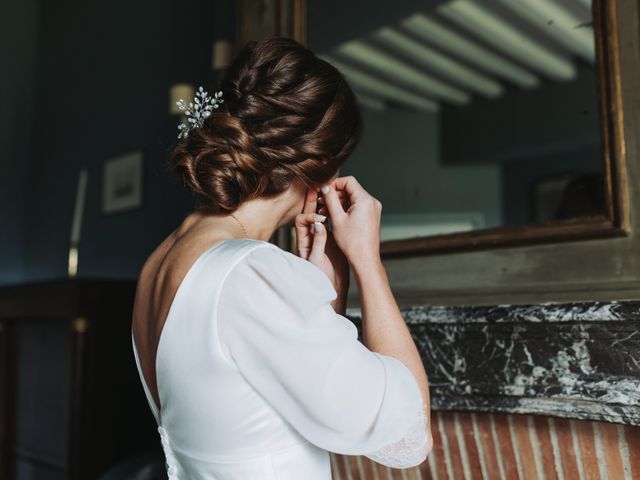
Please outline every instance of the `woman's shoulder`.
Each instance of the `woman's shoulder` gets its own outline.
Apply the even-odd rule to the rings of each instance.
[[[302,274],[305,278],[330,282],[329,278],[326,275],[321,269],[311,262],[301,257],[270,242],[262,241],[257,240],[264,248],[259,248],[251,249],[247,257],[248,263],[257,266],[262,264],[266,264],[272,268],[278,269],[280,273],[289,272],[295,274]]]
[[[300,294],[307,290],[312,295],[324,292],[330,297],[338,296],[329,278],[319,267],[307,260],[270,242],[259,240],[251,240],[255,248],[248,248],[239,260],[233,269],[236,277],[242,277],[243,282],[255,281],[264,282],[271,284],[284,293],[288,291]]]

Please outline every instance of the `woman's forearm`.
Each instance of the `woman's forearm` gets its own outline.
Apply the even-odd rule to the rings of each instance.
[[[409,368],[414,375],[422,393],[426,409],[427,418],[430,419],[430,401],[427,377],[424,366],[409,330],[399,309],[390,287],[384,266],[379,256],[351,265],[359,293],[362,317],[363,343],[371,350],[381,354],[391,356],[399,360]]]
[[[347,298],[347,294],[345,291],[344,293],[338,292],[338,296],[331,304],[335,312],[341,315],[346,315]]]

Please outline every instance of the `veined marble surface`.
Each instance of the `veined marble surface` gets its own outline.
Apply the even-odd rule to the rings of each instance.
[[[547,414],[573,418],[600,420],[640,426],[640,301],[619,302],[467,307],[415,306],[400,308],[418,346],[429,376],[433,409]],[[355,322],[361,332],[360,309],[348,309],[347,316]]]

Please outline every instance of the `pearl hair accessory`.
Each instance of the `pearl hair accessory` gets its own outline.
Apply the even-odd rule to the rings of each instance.
[[[179,133],[177,138],[186,138],[189,132],[195,128],[201,127],[205,119],[210,116],[213,110],[219,108],[219,104],[223,103],[222,95],[222,91],[215,92],[213,98],[200,86],[193,101],[187,105],[184,100],[180,99],[175,103],[180,110],[184,111],[188,123],[181,123],[178,127]]]

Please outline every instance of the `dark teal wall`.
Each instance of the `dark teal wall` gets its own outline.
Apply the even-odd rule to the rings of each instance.
[[[39,8],[37,0],[23,0],[11,2],[0,2],[0,281],[19,282],[25,278],[24,260],[27,252],[25,229],[29,222],[27,205],[29,194],[27,187],[29,175],[29,165],[32,152],[32,132],[36,70],[36,50]]]
[[[22,65],[21,71],[8,75],[4,69],[2,85],[17,86],[10,94],[36,101],[32,117],[19,120],[32,128],[31,142],[23,142],[3,134],[0,152],[20,150],[21,156],[2,154],[0,167],[3,204],[0,221],[11,228],[1,236],[0,284],[65,277],[70,233],[79,169],[88,167],[89,177],[80,248],[79,277],[135,278],[146,257],[192,208],[192,200],[165,171],[166,160],[175,142],[177,119],[168,114],[168,93],[170,85],[178,81],[207,85],[215,79],[210,69],[213,39],[233,35],[234,13],[232,1],[169,0],[130,2],[119,0],[104,2],[68,0],[55,2],[41,2],[38,15],[21,10],[3,33],[11,46],[37,39],[35,67],[30,69],[18,51],[2,52],[9,64]],[[144,150],[144,198],[142,209],[105,216],[101,211],[102,168],[105,159],[138,148]],[[14,122],[20,108],[0,112],[3,125]],[[27,178],[20,182],[7,177],[17,171],[14,177]],[[22,152],[19,147],[26,143],[33,147]],[[37,29],[32,26],[38,17]]]

